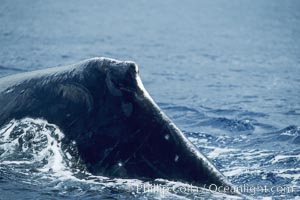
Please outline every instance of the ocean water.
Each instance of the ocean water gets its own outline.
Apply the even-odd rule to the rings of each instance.
[[[236,186],[246,186],[249,190],[242,192],[249,197],[271,199],[299,199],[300,193],[300,24],[300,1],[294,0],[282,1],[264,0],[201,1],[196,0],[178,1],[174,0],[156,1],[135,0],[131,1],[112,0],[108,1],[64,1],[32,0],[27,2],[20,0],[0,0],[0,77],[32,70],[75,63],[81,60],[97,56],[104,56],[124,60],[133,60],[138,64],[141,77],[146,88],[162,109],[186,135],[217,167]],[[234,198],[215,192],[203,190],[197,191],[182,191],[186,184],[164,180],[155,180],[151,182],[129,179],[112,179],[92,175],[81,171],[67,151],[62,151],[60,141],[65,135],[54,125],[42,120],[26,118],[18,121],[12,121],[6,126],[0,128],[0,199],[173,199]],[[136,185],[142,184],[166,186],[176,189],[165,193],[154,191],[141,192],[136,190]],[[267,189],[252,189],[263,187]]]

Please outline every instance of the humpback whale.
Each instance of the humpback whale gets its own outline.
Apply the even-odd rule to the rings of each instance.
[[[87,170],[93,174],[114,177],[149,179],[161,178],[189,183],[204,187],[213,184],[220,187],[234,187],[200,151],[192,144],[176,126],[160,109],[145,89],[139,75],[138,66],[132,61],[121,61],[100,57],[96,57],[70,66],[50,68],[31,72],[27,72],[0,78],[0,126],[7,124],[10,120],[28,117],[45,119],[49,122],[58,126],[65,134],[65,138],[62,142],[67,144],[75,141],[80,158],[85,164]]]

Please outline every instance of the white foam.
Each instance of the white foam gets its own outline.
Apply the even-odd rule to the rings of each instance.
[[[243,174],[247,172],[249,172],[249,171],[248,167],[247,167],[237,166],[239,167],[234,167],[229,170],[231,171],[223,172],[224,175],[229,177],[233,176],[237,176]]]
[[[8,165],[12,164],[15,165],[30,164],[33,162],[29,161],[2,161],[1,164]]]
[[[62,132],[55,125],[51,124],[44,120],[40,119],[25,118],[20,120],[13,120],[0,130],[0,141],[1,143],[0,148],[3,152],[0,157],[1,161],[1,164],[13,164],[15,165],[39,163],[47,163],[37,170],[44,172],[48,172],[51,171],[59,174],[60,175],[65,175],[70,176],[71,174],[64,159],[64,154],[60,146],[60,141],[64,136]],[[13,160],[15,159],[19,159],[19,157],[14,158],[14,154],[18,156],[21,152],[25,155],[24,160]],[[72,156],[70,154],[65,156],[69,158]],[[49,129],[50,126],[53,129]]]
[[[291,136],[295,136],[299,134],[296,132],[300,131],[300,127],[297,127],[297,131],[288,130],[280,134],[281,135]]]
[[[249,160],[263,158],[265,157],[273,154],[272,152],[268,151],[260,150],[262,151],[256,150],[252,150],[248,152],[243,152],[242,155],[245,160]]]
[[[300,160],[300,155],[278,155],[274,157],[271,161],[272,165],[273,164],[280,161],[281,160],[289,158],[297,158],[295,159]]]
[[[203,143],[204,145],[208,143],[208,140],[206,139],[201,138],[201,139],[194,137],[188,137],[188,138],[193,144],[197,144],[198,145],[199,143],[199,147],[201,144],[201,147]]]
[[[237,149],[225,148],[214,147],[212,153],[211,151],[208,155],[209,158],[216,158],[220,156],[220,154],[222,154],[230,152],[237,151]]]

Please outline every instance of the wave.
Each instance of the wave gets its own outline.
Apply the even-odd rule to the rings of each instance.
[[[291,143],[298,144],[300,144],[300,127],[292,125],[278,131],[271,133],[272,134],[277,136],[278,140],[283,141],[287,141]]]
[[[297,195],[300,191],[299,183],[300,165],[300,150],[296,144],[292,145],[287,145],[286,142],[291,142],[299,133],[299,127],[295,126],[290,126],[276,132],[261,134],[259,136],[255,134],[249,135],[240,134],[230,135],[218,135],[210,133],[200,132],[185,132],[189,140],[193,142],[203,152],[211,159],[224,175],[226,175],[232,183],[239,186],[244,184],[251,185],[265,185],[268,187],[278,186],[279,187],[293,188],[294,192],[289,195]],[[290,140],[278,140],[282,136],[290,137]],[[265,196],[266,194],[262,192],[255,195]],[[283,148],[287,146],[289,148]]]
[[[249,120],[242,120],[230,119],[222,117],[217,117],[219,118],[213,118],[203,121],[198,124],[200,126],[208,126],[219,129],[224,130],[231,132],[243,132],[247,131],[250,132],[254,131],[254,127]]]

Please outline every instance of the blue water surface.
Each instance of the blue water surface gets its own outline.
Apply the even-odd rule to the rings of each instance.
[[[293,187],[293,192],[244,192],[248,195],[256,198],[271,197],[278,199],[293,199],[300,195],[300,32],[300,1],[248,0],[215,0],[192,0],[180,1],[172,0],[158,1],[134,0],[130,1],[112,0],[87,1],[17,0],[0,0],[0,77],[17,73],[50,67],[71,64],[91,57],[100,56],[110,57],[122,60],[134,60],[139,66],[140,74],[146,88],[162,109],[200,150],[236,185],[246,184],[250,186],[265,185],[269,188],[274,186]],[[35,179],[21,174],[17,169],[4,163],[5,159],[0,158],[0,199],[12,199],[20,197],[35,198],[99,198],[163,198],[162,196],[134,195],[127,191],[109,187],[104,184],[97,186],[70,180],[49,183],[46,187],[39,186],[47,183],[42,174],[38,174]],[[200,198],[193,194],[177,196],[175,198]]]

